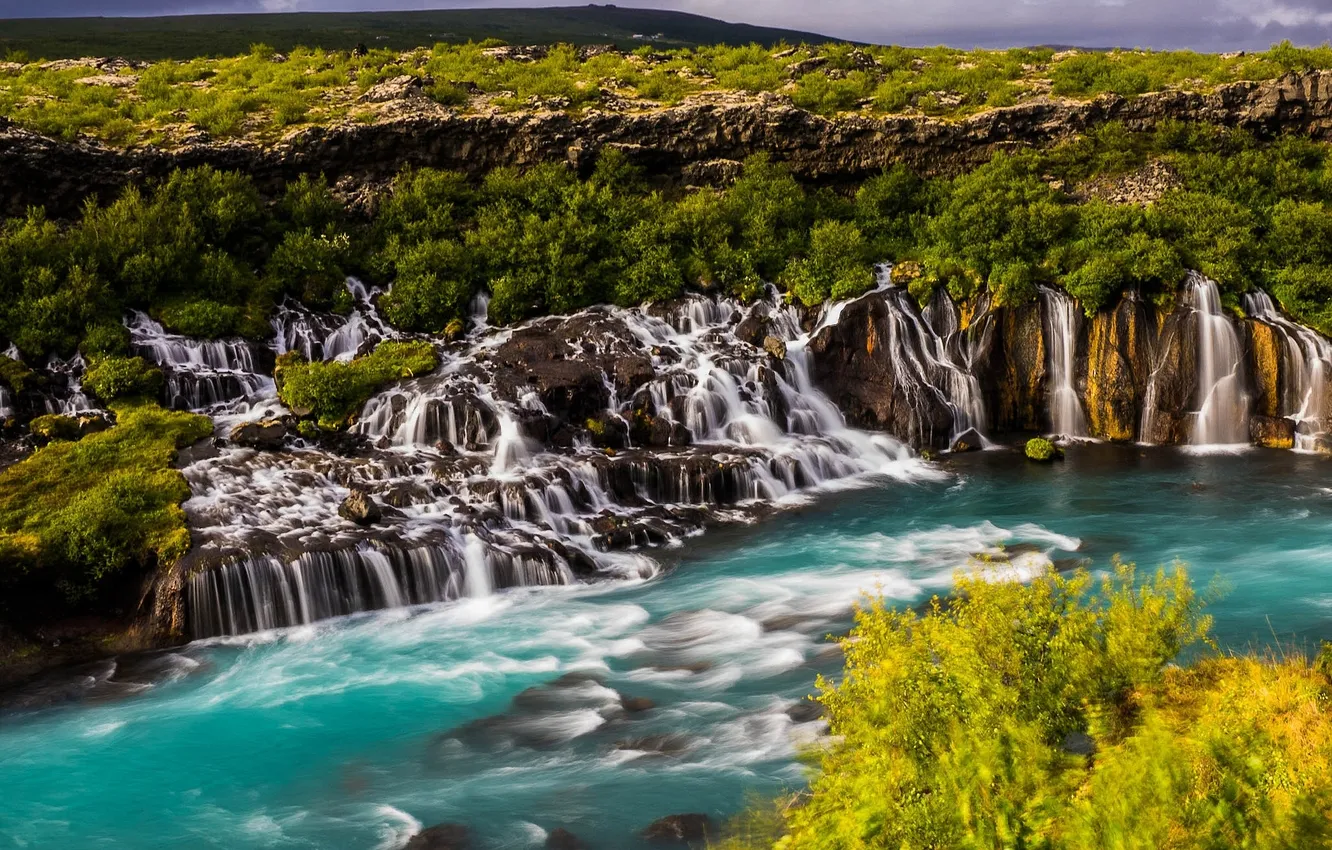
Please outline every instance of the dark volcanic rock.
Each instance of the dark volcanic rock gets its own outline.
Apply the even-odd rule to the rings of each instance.
[[[544,847],[548,850],[587,850],[587,845],[569,830],[562,828],[555,828],[548,833]]]
[[[977,430],[973,428],[969,428],[956,438],[952,443],[950,448],[953,453],[963,453],[976,451],[980,451],[984,446],[983,438]]]
[[[645,840],[655,842],[685,843],[706,841],[716,832],[714,823],[708,815],[700,813],[687,813],[667,816],[655,821],[643,831],[642,835]]]
[[[886,432],[914,446],[946,448],[953,421],[952,412],[937,392],[921,387],[907,375],[899,375],[900,364],[888,344],[896,336],[890,308],[883,295],[874,294],[855,301],[844,308],[837,323],[820,331],[808,345],[812,355],[811,378],[838,405],[851,425]]]
[[[1295,423],[1292,419],[1264,416],[1253,416],[1250,420],[1250,435],[1252,440],[1256,445],[1267,448],[1286,449],[1293,448],[1296,431]]]
[[[500,166],[524,167],[544,162],[592,161],[600,150],[616,147],[652,173],[682,177],[733,174],[708,163],[739,161],[764,150],[805,180],[855,180],[902,161],[926,173],[954,172],[990,159],[995,152],[1019,144],[1047,145],[1114,120],[1141,131],[1173,119],[1242,128],[1264,136],[1297,132],[1322,140],[1332,135],[1332,71],[1311,71],[1270,81],[1232,83],[1206,93],[1171,91],[1126,98],[1108,94],[1086,102],[1049,99],[986,111],[960,120],[910,116],[846,116],[830,119],[795,107],[788,98],[775,94],[709,93],[670,108],[631,113],[592,109],[580,115],[549,111],[458,115],[422,97],[397,97],[379,122],[302,127],[274,145],[251,141],[212,141],[184,145],[169,151],[150,146],[121,150],[83,139],[68,143],[0,123],[0,215],[18,216],[30,205],[44,205],[53,216],[76,215],[83,199],[91,194],[115,198],[126,185],[165,176],[174,168],[207,165],[249,173],[263,190],[276,195],[284,182],[303,174],[321,174],[350,194],[383,183],[406,166],[444,168],[480,176]]]
[[[472,846],[470,833],[467,827],[457,823],[446,823],[430,827],[412,837],[406,845],[405,850],[467,850]]]
[[[230,433],[230,441],[238,445],[265,450],[276,450],[281,448],[288,434],[287,425],[280,420],[271,419],[237,424]]]
[[[367,493],[358,489],[353,489],[339,507],[338,512],[340,516],[359,525],[372,525],[382,519],[383,513],[377,502]]]

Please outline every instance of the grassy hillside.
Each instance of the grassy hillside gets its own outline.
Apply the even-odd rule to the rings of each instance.
[[[728,45],[821,42],[829,40],[817,34],[731,23],[679,12],[592,5],[535,9],[467,9],[411,12],[212,15],[147,18],[92,18],[20,19],[0,21],[0,55],[21,51],[31,58],[57,59],[90,56],[118,56],[138,60],[184,59],[241,54],[261,42],[287,53],[297,45],[347,51],[358,45],[403,50],[440,42],[465,42],[497,38],[513,44],[612,44],[628,48],[649,44],[670,48],[708,44]]]

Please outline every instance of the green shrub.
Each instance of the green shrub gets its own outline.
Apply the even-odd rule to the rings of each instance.
[[[213,339],[237,334],[245,314],[241,308],[205,299],[191,301],[167,305],[161,309],[159,316],[164,328],[172,332],[194,337]]]
[[[161,371],[149,364],[141,357],[108,356],[93,361],[86,371],[82,381],[83,387],[107,404],[118,399],[136,397],[155,397],[160,391],[164,380]]]
[[[372,353],[348,362],[307,362],[293,351],[280,357],[275,375],[280,400],[299,416],[315,418],[321,428],[334,429],[343,427],[358,413],[367,400],[384,386],[394,381],[426,374],[438,366],[438,358],[431,344],[424,342],[390,342],[380,343]]]
[[[1058,451],[1054,444],[1046,438],[1037,437],[1029,440],[1025,446],[1025,454],[1028,459],[1043,462],[1055,459]]]
[[[0,380],[16,393],[21,393],[32,384],[37,377],[26,365],[5,355],[0,355]]]
[[[151,404],[116,403],[117,424],[109,430],[90,435],[76,442],[56,441],[40,449],[30,457],[0,473],[0,548],[7,568],[0,577],[0,583],[10,588],[21,585],[37,591],[22,598],[57,605],[74,604],[96,595],[110,578],[132,566],[169,565],[189,550],[189,534],[180,505],[190,494],[183,476],[170,466],[176,450],[211,435],[213,426],[205,416],[165,411]]]

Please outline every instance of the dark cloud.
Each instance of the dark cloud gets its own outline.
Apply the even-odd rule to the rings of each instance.
[[[726,19],[819,32],[833,36],[888,43],[996,47],[1037,44],[1054,44],[1224,50],[1261,48],[1285,38],[1306,45],[1332,40],[1332,0],[999,0],[743,0],[619,0],[621,5],[668,7]],[[142,15],[239,12],[379,10],[549,4],[527,0],[421,0],[116,0],[0,0],[0,17],[91,15]]]

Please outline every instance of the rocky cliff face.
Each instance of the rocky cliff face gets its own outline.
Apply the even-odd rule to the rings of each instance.
[[[1332,343],[1281,315],[1261,293],[1248,297],[1246,317],[1219,314],[1220,328],[1235,340],[1234,360],[1227,360],[1226,348],[1203,329],[1208,317],[1182,293],[1178,303],[1162,309],[1128,294],[1114,307],[1085,318],[1067,342],[1073,352],[1072,387],[1084,414],[1086,431],[1066,436],[1169,445],[1200,442],[1198,419],[1202,412],[1235,425],[1234,431],[1263,446],[1316,448],[1332,414],[1332,383],[1324,379]],[[917,447],[947,449],[951,438],[974,426],[995,438],[1007,432],[1055,432],[1051,412],[1055,381],[1048,301],[1009,308],[981,308],[971,323],[950,333],[926,320],[938,304],[921,311],[898,290],[886,290],[855,301],[811,340],[811,376],[856,426],[885,431]],[[1196,276],[1190,287],[1215,286]]]
[[[0,119],[0,214],[14,215],[35,204],[44,204],[53,215],[70,215],[89,194],[112,196],[128,184],[168,174],[173,168],[206,165],[249,172],[261,186],[273,188],[303,173],[323,173],[350,194],[386,180],[406,166],[447,168],[478,175],[499,166],[563,161],[586,167],[603,148],[619,148],[655,175],[691,182],[706,182],[734,171],[734,162],[761,150],[786,163],[802,178],[824,181],[855,180],[902,161],[926,173],[950,173],[984,161],[999,150],[1028,145],[1046,145],[1113,120],[1135,129],[1149,129],[1164,120],[1196,121],[1246,129],[1263,136],[1287,131],[1324,139],[1332,137],[1332,72],[1308,72],[1271,81],[1233,83],[1209,93],[1162,92],[1129,99],[1107,95],[1088,102],[1045,100],[990,111],[957,121],[917,117],[844,116],[831,120],[797,108],[783,96],[705,95],[675,107],[643,112],[590,111],[582,115],[554,112],[471,115],[404,109],[375,124],[347,124],[298,130],[276,145],[241,142],[191,144],[173,150],[112,148],[88,141],[64,142],[25,131]]]

